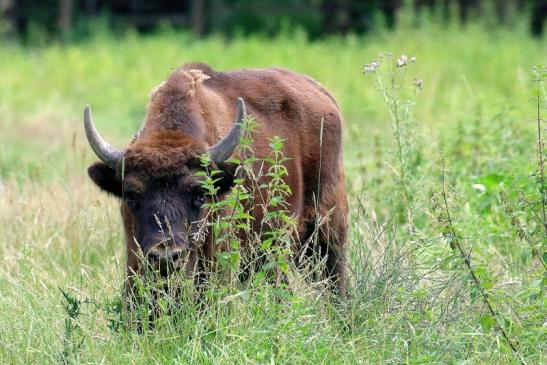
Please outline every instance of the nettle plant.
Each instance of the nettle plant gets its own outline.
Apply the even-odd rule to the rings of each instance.
[[[239,145],[240,159],[233,158],[230,162],[239,165],[236,171],[236,178],[231,190],[222,200],[218,198],[215,183],[220,171],[212,169],[209,158],[206,154],[200,158],[203,170],[195,173],[203,178],[202,185],[209,202],[203,206],[209,211],[205,218],[201,221],[197,239],[203,239],[205,230],[211,232],[217,254],[216,270],[232,283],[236,280],[253,276],[253,283],[260,285],[265,278],[277,285],[284,285],[290,268],[291,245],[294,239],[296,221],[290,214],[287,204],[287,198],[291,195],[291,190],[284,180],[288,173],[284,163],[290,159],[283,154],[284,139],[276,136],[269,140],[271,152],[269,156],[259,158],[255,156],[252,147],[252,133],[257,124],[253,118],[247,118],[244,123],[245,132]],[[255,222],[250,209],[260,209],[262,218],[260,222]],[[251,229],[258,226],[258,230]]]

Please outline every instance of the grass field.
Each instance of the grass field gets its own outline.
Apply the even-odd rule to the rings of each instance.
[[[298,32],[269,39],[259,37],[227,40],[216,36],[198,41],[182,33],[166,31],[145,38],[131,33],[116,38],[105,33],[81,44],[25,47],[13,44],[0,44],[0,364],[82,363],[140,364],[149,363],[194,363],[217,364],[251,363],[476,364],[547,363],[546,236],[537,150],[537,112],[547,115],[544,84],[533,83],[532,67],[547,60],[547,41],[529,38],[523,25],[504,29],[476,23],[463,28],[454,23],[442,27],[432,22],[417,28],[409,26],[364,37],[334,38],[311,42]],[[99,131],[119,147],[127,143],[143,121],[149,92],[178,66],[189,61],[204,61],[219,70],[253,67],[280,66],[313,76],[336,95],[345,117],[345,163],[351,208],[349,250],[351,273],[350,299],[336,304],[319,287],[294,283],[291,293],[274,288],[214,287],[209,291],[210,305],[204,313],[192,302],[141,335],[120,325],[120,298],[124,276],[124,249],[117,201],[99,192],[87,177],[86,168],[94,159],[82,132],[82,107],[90,102]],[[390,68],[388,58],[375,73],[364,74],[362,69],[382,52],[393,52],[393,63],[402,54],[418,58],[403,70]],[[394,102],[414,112],[391,115],[389,111]],[[402,83],[401,94],[392,98],[391,80]],[[423,82],[423,89],[415,93],[415,78]],[[484,293],[493,308],[493,317],[484,302]]]

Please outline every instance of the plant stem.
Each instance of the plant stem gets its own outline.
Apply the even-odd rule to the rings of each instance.
[[[536,76],[537,88],[537,97],[536,101],[537,113],[536,117],[537,122],[538,144],[538,159],[540,176],[541,188],[541,197],[543,220],[543,224],[546,236],[547,236],[547,217],[546,210],[545,187],[544,168],[543,147],[543,143],[541,131],[541,84],[542,80],[539,74]]]
[[[457,249],[458,254],[462,259],[466,267],[472,278],[475,285],[481,294],[483,301],[495,322],[496,326],[513,351],[517,356],[519,360],[522,364],[525,364],[518,351],[516,346],[510,338],[503,327],[499,324],[497,315],[491,302],[487,292],[484,289],[471,264],[470,255],[465,254],[460,241],[455,230],[448,205],[446,192],[445,169],[445,161],[443,157],[442,166],[442,193],[448,226],[451,236],[451,241],[450,241],[452,249]]]
[[[536,257],[545,269],[547,270],[547,265],[537,250],[534,249],[534,244],[532,243],[532,239],[527,235],[525,230],[523,226],[517,221],[515,221],[515,225],[517,228],[522,233],[520,233],[529,245],[532,250],[532,255]],[[523,200],[530,206],[532,206],[532,203],[528,201],[524,193],[520,188],[519,192]],[[532,212],[536,218],[536,219],[540,220],[535,211],[532,210]]]

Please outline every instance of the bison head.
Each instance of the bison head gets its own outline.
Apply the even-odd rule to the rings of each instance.
[[[244,101],[240,97],[237,102],[237,116],[236,123],[225,137],[212,147],[208,147],[205,141],[199,140],[183,132],[174,130],[158,130],[140,134],[127,149],[122,151],[106,142],[96,130],[89,105],[85,108],[84,117],[85,132],[90,146],[101,161],[89,166],[88,173],[92,180],[103,190],[121,199],[121,209],[128,248],[128,269],[134,271],[140,270],[138,252],[142,252],[147,261],[163,275],[177,269],[182,269],[190,274],[197,264],[198,244],[192,238],[199,227],[196,223],[204,216],[203,205],[207,200],[196,172],[202,168],[199,157],[208,153],[213,168],[224,172],[219,176],[215,176],[218,186],[217,194],[221,194],[230,189],[234,177],[235,165],[225,162],[233,153],[238,144],[243,132],[243,120],[246,116]]]

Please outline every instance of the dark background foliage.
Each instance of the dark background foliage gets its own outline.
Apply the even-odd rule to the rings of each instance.
[[[330,34],[364,33],[381,26],[394,27],[397,22],[397,14],[406,3],[421,12],[440,12],[445,20],[456,17],[464,23],[474,17],[488,16],[501,24],[507,24],[516,16],[527,16],[531,34],[538,36],[542,34],[547,12],[547,0],[343,0],[159,0],[155,1],[131,0],[0,0],[0,15],[2,19],[0,33],[7,37],[28,40],[28,34],[37,29],[49,39],[78,40],[89,35],[95,23],[100,20],[110,29],[116,32],[132,29],[142,32],[151,32],[166,24],[179,29],[187,29],[198,35],[221,33],[228,35],[257,33],[267,35],[274,35],[289,27],[300,27],[313,39]]]

